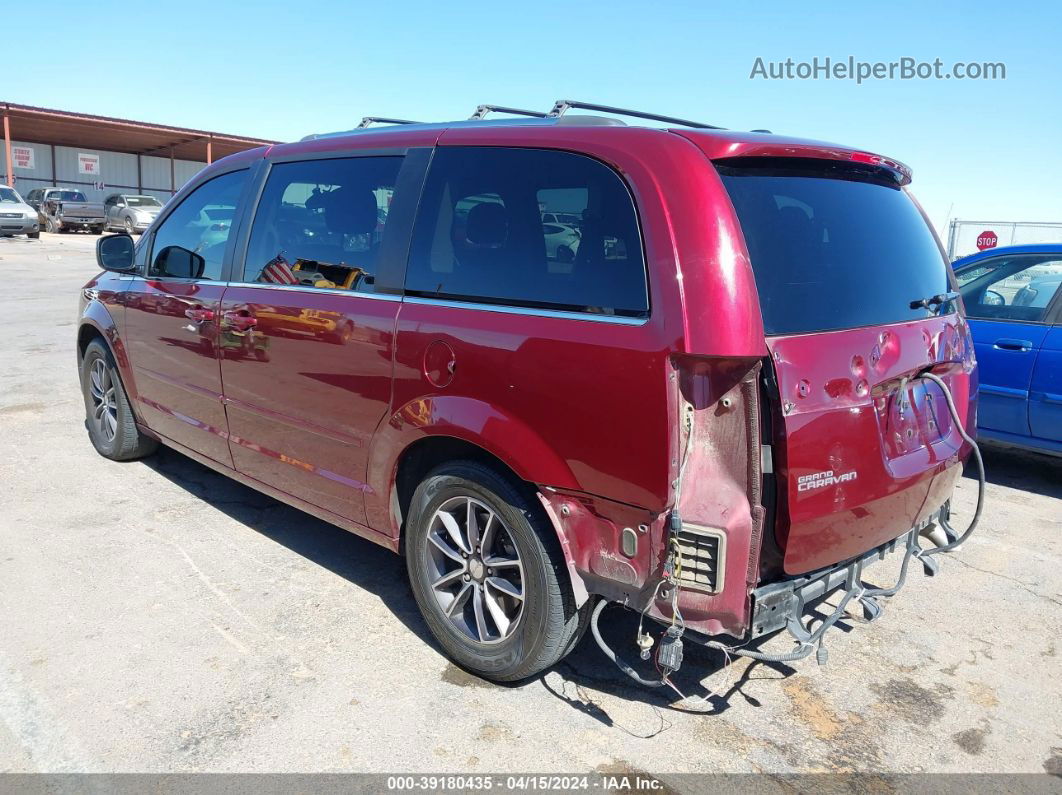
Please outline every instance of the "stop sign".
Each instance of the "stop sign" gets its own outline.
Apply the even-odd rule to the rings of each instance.
[[[978,249],[982,251],[996,247],[998,242],[998,238],[995,232],[988,230],[984,230],[977,238],[976,244]]]

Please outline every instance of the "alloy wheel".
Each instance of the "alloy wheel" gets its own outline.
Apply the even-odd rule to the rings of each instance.
[[[90,395],[92,403],[92,420],[100,437],[109,443],[115,438],[117,431],[117,404],[116,395],[117,381],[104,359],[98,358],[93,362],[90,372]]]
[[[428,575],[433,595],[446,618],[472,641],[485,644],[498,643],[510,636],[518,624],[524,609],[524,578],[521,558],[508,528],[497,513],[480,500],[467,496],[456,496],[445,501],[433,515],[429,526],[425,551]]]

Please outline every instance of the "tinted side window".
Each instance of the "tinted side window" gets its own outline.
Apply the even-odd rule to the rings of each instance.
[[[1032,322],[1043,322],[1048,308],[1062,284],[1062,258],[1047,256],[1019,256],[994,258],[961,271],[957,275],[968,316],[975,318]]]
[[[442,147],[434,155],[412,241],[406,281],[407,292],[421,296],[637,317],[647,316],[649,307],[646,275],[638,223],[632,197],[620,177],[604,164],[582,155],[544,150],[462,147]]]
[[[237,204],[248,174],[245,169],[217,177],[199,186],[168,216],[155,233],[149,275],[216,280],[221,278],[224,253],[236,212]]]
[[[245,281],[370,291],[374,285],[377,259],[398,172],[402,162],[401,157],[358,157],[350,158],[281,163],[272,167],[254,219],[243,276]]]

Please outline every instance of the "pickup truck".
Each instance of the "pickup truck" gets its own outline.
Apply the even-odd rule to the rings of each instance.
[[[37,210],[40,227],[49,233],[64,232],[81,229],[97,234],[102,234],[105,224],[105,211],[102,203],[87,201],[82,191],[53,187],[36,189],[27,194],[26,201]]]

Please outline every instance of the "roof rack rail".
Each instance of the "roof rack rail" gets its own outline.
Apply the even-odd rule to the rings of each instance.
[[[541,118],[546,118],[548,114],[544,112],[531,110],[522,109],[498,105],[480,104],[468,120],[479,120],[484,119],[490,112],[497,112]]]
[[[367,128],[374,123],[403,125],[401,124],[417,124],[422,122],[410,120],[386,117],[379,117],[367,116],[362,119],[355,129],[362,129]]]
[[[581,109],[615,114],[664,122],[702,129],[724,129],[724,128],[699,122],[668,116],[641,111],[572,100],[558,100],[547,115],[549,117],[560,117],[567,111],[571,109]]]

